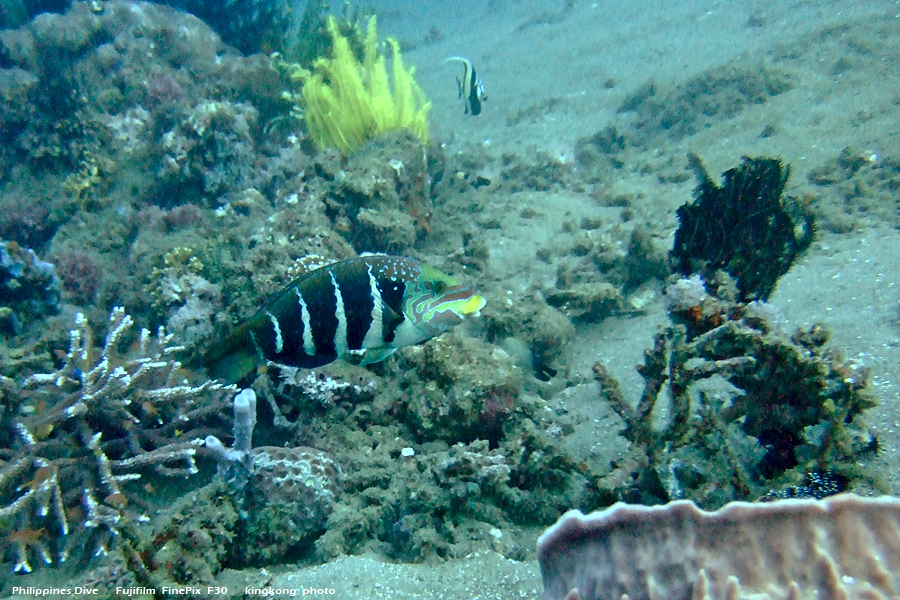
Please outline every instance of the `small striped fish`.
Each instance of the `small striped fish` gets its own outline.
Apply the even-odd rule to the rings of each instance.
[[[367,350],[363,364],[371,364],[384,359],[398,348],[419,343],[437,335],[462,322],[465,315],[478,314],[487,301],[457,280],[412,258],[383,255],[367,255],[318,268],[300,277],[275,296],[273,300],[204,358],[211,377],[237,382],[266,360],[307,368],[325,365],[353,350]]]
[[[474,68],[470,60],[466,58],[458,56],[453,56],[446,59],[443,64],[453,61],[461,62],[464,66],[463,79],[457,78],[459,97],[464,100],[464,112],[473,116],[478,116],[482,111],[483,104],[487,99],[482,80],[478,77]]]

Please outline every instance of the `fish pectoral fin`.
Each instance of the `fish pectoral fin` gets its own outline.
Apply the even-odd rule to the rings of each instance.
[[[364,366],[381,362],[395,352],[398,348],[386,347],[379,347],[381,348],[366,349],[364,357],[360,365]]]
[[[394,330],[398,324],[405,320],[406,318],[403,314],[399,313],[382,301],[381,308],[383,316],[382,318],[384,324],[388,330]],[[373,348],[377,348],[377,344],[376,346],[370,346]],[[383,340],[378,344],[383,343]]]
[[[217,357],[208,363],[208,374],[211,379],[222,379],[230,383],[236,383],[251,373],[261,362],[257,355],[253,352],[247,349],[239,349]]]

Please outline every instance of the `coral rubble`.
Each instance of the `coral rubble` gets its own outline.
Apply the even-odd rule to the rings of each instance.
[[[823,326],[797,331],[790,339],[778,331],[768,318],[771,311],[761,302],[744,304],[705,293],[701,279],[697,277],[673,283],[669,292],[673,317],[680,322],[659,333],[638,370],[646,385],[637,407],[627,404],[616,382],[599,362],[594,365],[594,379],[600,384],[602,396],[627,424],[622,434],[632,443],[631,455],[607,481],[606,485],[623,484],[618,497],[653,501],[689,498],[704,506],[720,506],[730,500],[759,498],[780,485],[798,484],[807,472],[831,470],[850,481],[866,477],[855,460],[878,447],[873,434],[869,431],[862,413],[877,403],[868,385],[869,370],[826,347],[828,335]],[[665,398],[668,417],[664,423],[655,422],[653,412]]]
[[[673,89],[667,89],[652,80],[641,86],[624,100],[618,110],[622,112],[634,111],[638,117],[636,130],[655,136],[667,136],[678,139],[697,132],[717,117],[730,117],[738,114],[753,105],[766,103],[771,98],[789,91],[793,86],[790,75],[781,68],[768,64],[755,64],[746,62],[742,64],[721,66],[701,73]],[[642,136],[632,136],[638,139]]]
[[[335,500],[342,474],[340,466],[325,453],[306,447],[278,447],[268,446],[252,447],[252,437],[256,422],[256,393],[251,389],[245,389],[234,399],[234,445],[227,450],[218,438],[209,435],[205,441],[206,447],[211,449],[219,463],[219,478],[226,486],[211,486],[213,499],[225,494],[241,514],[240,522],[225,530],[230,532],[239,531],[244,544],[230,548],[217,562],[209,564],[209,571],[216,571],[226,559],[231,563],[272,564],[286,560],[290,553],[307,546],[322,532]]]
[[[900,223],[897,190],[900,185],[900,159],[895,152],[877,152],[846,146],[835,156],[828,159],[821,166],[811,169],[807,176],[808,181],[815,186],[814,200],[824,228],[837,233],[845,233],[857,229],[862,225],[879,227],[888,224],[894,228]]]
[[[589,504],[595,500],[592,489],[570,456],[556,445],[541,401],[521,394],[521,375],[503,350],[453,334],[439,337],[423,347],[407,348],[389,371],[372,386],[332,364],[318,371],[324,385],[331,373],[343,373],[329,388],[352,382],[325,401],[314,399],[309,388],[288,387],[283,394],[301,393],[305,400],[292,402],[304,425],[293,428],[304,437],[320,440],[321,448],[343,466],[342,494],[336,500],[324,533],[315,543],[318,555],[328,559],[343,553],[374,551],[402,560],[425,561],[440,557],[463,556],[479,548],[492,548],[521,559],[526,551],[518,535],[522,527],[549,522],[567,506]],[[293,401],[281,396],[279,403],[286,406]]]
[[[149,557],[148,562],[153,568],[140,584],[159,586],[165,585],[202,584],[213,585],[217,583],[216,577],[235,555],[235,542],[239,528],[241,506],[233,491],[233,487],[222,478],[197,490],[193,490],[175,501],[171,507],[155,521],[152,534],[142,548],[142,554]],[[114,579],[108,572],[99,574],[99,578],[108,587]]]
[[[213,584],[228,577],[264,580],[265,567],[326,561],[343,554],[369,553],[392,560],[431,562],[490,549],[521,561],[532,556],[532,537],[571,506],[587,510],[623,499],[647,504],[683,498],[711,508],[735,499],[827,496],[875,479],[860,460],[879,449],[863,418],[874,402],[866,369],[828,348],[822,325],[786,336],[777,329],[765,299],[811,238],[811,219],[784,194],[788,171],[777,159],[746,159],[716,185],[695,157],[696,201],[678,211],[682,226],[668,254],[675,218],[656,186],[688,182],[684,161],[664,152],[640,153],[664,138],[675,139],[790,89],[787,74],[763,65],[709,70],[668,95],[652,83],[625,100],[620,110],[633,113],[585,139],[525,147],[445,126],[447,138],[429,143],[426,100],[393,41],[384,57],[373,21],[367,31],[354,19],[327,22],[325,1],[311,0],[302,16],[271,0],[171,0],[168,4],[203,13],[210,23],[161,3],[121,0],[62,2],[69,11],[13,20],[17,28],[0,32],[0,293],[0,442],[0,586],[52,562],[30,578],[67,577],[101,587]],[[481,320],[364,368],[353,354],[316,370],[261,364],[251,388],[240,392],[207,379],[195,358],[309,268],[371,251],[404,254],[472,279],[493,298]],[[640,369],[645,391],[635,407],[600,362],[589,373],[577,352],[604,347],[603,320],[619,313],[663,318],[661,291],[673,268],[684,277],[670,280],[663,302],[673,323],[657,336]],[[886,199],[897,186],[898,163],[850,151],[809,177],[824,190],[847,195],[858,185],[875,184]],[[507,110],[509,128],[539,124],[566,105],[584,102],[574,95]],[[640,186],[621,176],[628,169],[641,176]]]
[[[358,251],[400,253],[406,253],[415,247],[417,241],[431,230],[430,219],[433,208],[431,194],[432,168],[438,168],[425,145],[407,129],[400,129],[383,134],[363,145],[344,161],[321,159],[317,167],[323,178],[318,184],[324,194],[325,210],[335,227]]]

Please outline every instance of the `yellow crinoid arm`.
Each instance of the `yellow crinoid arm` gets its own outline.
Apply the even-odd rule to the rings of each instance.
[[[386,131],[405,127],[410,129],[426,144],[428,139],[427,113],[431,105],[414,79],[414,68],[404,69],[397,41],[388,39],[393,55],[392,83],[388,75],[385,56],[379,51],[375,17],[371,17],[365,38],[362,64],[353,52],[348,41],[340,32],[334,18],[329,19],[328,28],[333,41],[332,58],[319,58],[314,64],[314,72],[306,78],[303,86],[304,116],[310,136],[319,148],[334,148],[347,155],[369,140]]]
[[[410,128],[426,145],[428,140],[428,132],[427,113],[431,105],[425,98],[424,94],[414,78],[415,69],[411,66],[408,72],[404,67],[398,43],[392,39],[387,40],[392,48],[393,56],[394,100],[397,119],[401,126]]]

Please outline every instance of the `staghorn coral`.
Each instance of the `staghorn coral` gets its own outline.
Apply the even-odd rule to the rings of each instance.
[[[124,556],[133,559],[139,544],[133,530],[134,523],[147,519],[148,503],[132,485],[150,470],[163,477],[186,477],[197,472],[193,455],[207,434],[222,432],[221,414],[234,389],[209,381],[192,386],[172,354],[180,350],[161,327],[155,339],[146,328],[139,333],[135,350],[125,351],[133,321],[120,307],[110,315],[108,332],[100,350],[94,349],[92,332],[83,315],[79,314],[62,367],[55,372],[33,375],[18,384],[9,378],[0,378],[3,411],[0,415],[0,536],[15,563],[14,572],[30,572],[34,556],[46,563],[65,561],[75,548],[105,555],[116,541]]]
[[[734,502],[715,512],[700,511],[692,502],[682,501],[651,507],[618,504],[587,516],[571,510],[540,537],[537,550],[544,584],[544,600],[590,600],[636,598],[773,599],[798,598],[895,599],[900,581],[900,499],[893,498],[864,498],[852,495],[842,495],[822,501],[782,500],[768,504]]]

